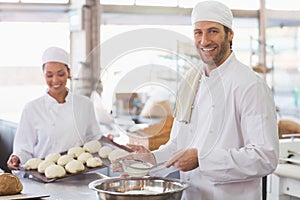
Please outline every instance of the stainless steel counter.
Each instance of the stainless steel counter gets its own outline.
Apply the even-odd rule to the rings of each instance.
[[[107,169],[100,169],[100,170],[65,178],[56,180],[55,182],[47,183],[40,182],[35,180],[31,178],[22,178],[20,179],[23,185],[22,197],[28,196],[45,195],[50,195],[49,197],[41,198],[39,199],[48,200],[98,200],[96,191],[90,190],[88,187],[89,183],[95,180],[106,178]],[[118,177],[123,173],[115,173],[109,172],[110,177]],[[167,177],[175,178],[179,178],[178,172],[174,175],[170,175]],[[5,200],[13,198],[11,197],[5,198],[0,196],[0,200]],[[20,198],[19,195],[15,196]]]
[[[75,176],[62,179],[56,181],[51,183],[45,183],[39,182],[30,178],[22,178],[21,180],[23,184],[24,188],[22,192],[24,194],[48,194],[51,196],[41,199],[62,200],[98,200],[97,195],[95,191],[89,189],[88,186],[89,183],[95,180],[105,178],[102,174],[93,172],[95,173],[80,174]]]

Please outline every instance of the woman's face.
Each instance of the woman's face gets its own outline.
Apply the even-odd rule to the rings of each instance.
[[[43,70],[45,79],[47,84],[49,88],[49,94],[52,96],[57,96],[61,94],[65,94],[66,90],[66,86],[67,80],[70,75],[70,72],[66,65],[62,63],[56,62],[49,62],[45,64]]]

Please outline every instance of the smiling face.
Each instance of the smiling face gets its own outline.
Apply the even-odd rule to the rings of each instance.
[[[65,102],[64,101],[65,96],[66,98],[67,92],[66,85],[68,77],[70,76],[70,71],[65,64],[56,62],[49,62],[45,64],[44,63],[43,70],[45,79],[49,89],[48,93],[53,97],[59,102],[62,103],[61,101]]]
[[[228,33],[225,33],[224,26],[218,23],[214,22],[205,21],[201,21],[194,24],[194,38],[197,49],[203,62],[207,64],[209,69],[211,70],[219,66],[227,59],[231,52],[230,45],[230,41],[232,41],[233,36],[233,32],[230,28]]]

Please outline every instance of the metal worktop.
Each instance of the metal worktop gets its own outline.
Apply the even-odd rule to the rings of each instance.
[[[22,178],[21,180],[24,187],[22,193],[25,194],[47,194],[51,197],[46,197],[41,199],[58,200],[98,200],[97,195],[95,191],[89,189],[88,186],[89,183],[95,180],[105,178],[101,173],[95,173],[80,174],[75,176],[62,179],[56,181],[51,183],[45,183],[39,182],[30,178]]]

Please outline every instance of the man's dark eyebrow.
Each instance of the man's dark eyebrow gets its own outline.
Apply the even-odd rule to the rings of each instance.
[[[216,27],[210,27],[206,30],[210,30],[215,29],[220,30],[220,28]],[[195,31],[193,32],[198,31],[202,31],[202,29],[199,29],[197,28],[193,30]]]
[[[207,29],[210,30],[214,29],[221,30],[217,27],[211,27]]]
[[[201,29],[195,29],[192,31],[196,32],[197,31],[201,31]]]

